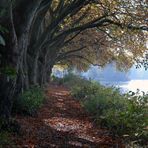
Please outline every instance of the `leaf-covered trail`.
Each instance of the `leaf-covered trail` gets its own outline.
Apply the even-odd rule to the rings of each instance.
[[[17,142],[18,147],[23,148],[21,147],[28,148],[53,148],[51,147],[60,148],[70,148],[74,147],[94,148],[92,147],[99,148],[108,148],[117,147],[122,148],[122,146],[118,146],[115,141],[114,142],[110,136],[109,138],[107,131],[96,128],[95,126],[87,114],[81,106],[79,102],[73,99],[70,95],[69,91],[63,87],[55,86],[50,86],[47,92],[47,98],[45,103],[42,108],[38,111],[38,115],[35,117],[27,117],[17,116],[17,119],[21,126],[21,134],[13,139]]]

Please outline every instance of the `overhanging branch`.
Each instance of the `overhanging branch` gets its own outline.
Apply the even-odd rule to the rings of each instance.
[[[97,66],[102,67],[104,65],[96,64],[95,64],[91,61],[85,57],[80,55],[70,54],[72,55],[69,55],[62,58],[64,59],[60,59],[58,62],[62,60],[65,60],[70,59],[71,60],[73,58],[83,59],[84,60],[88,63],[94,66]]]

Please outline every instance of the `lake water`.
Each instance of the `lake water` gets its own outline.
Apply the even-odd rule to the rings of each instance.
[[[100,83],[106,86],[115,86],[121,88],[122,92],[124,92],[131,91],[136,92],[138,88],[141,92],[142,91],[146,93],[148,92],[148,80],[132,80],[130,81],[125,82],[119,81],[109,81],[111,82],[107,81],[109,82],[104,81],[100,81]]]
[[[95,66],[91,66],[89,70],[86,72],[78,73],[80,75],[88,79],[90,79],[99,82],[104,85],[107,86],[115,86],[121,88],[121,92],[125,92],[130,91],[136,92],[138,88],[140,91],[144,91],[146,94],[148,91],[148,69],[146,72],[143,68],[137,69],[135,67],[131,68],[128,72],[123,72],[117,71],[114,65],[113,64],[109,64],[109,65],[102,69]],[[55,70],[53,70],[53,74],[58,77],[63,77],[66,73],[67,75],[67,71],[63,71],[63,72],[55,68]],[[77,71],[75,72],[77,73]]]
[[[95,66],[91,66],[89,70],[87,72],[83,72],[82,75],[83,76],[88,79],[94,80],[101,83],[102,84],[106,86],[116,86],[120,88],[121,88],[121,92],[131,91],[136,92],[138,88],[141,91],[148,92],[148,70],[146,70],[143,68],[136,69],[136,67],[134,66],[128,71],[126,72],[122,71],[122,72],[117,70],[114,64],[109,64],[104,67],[105,68],[100,68]]]

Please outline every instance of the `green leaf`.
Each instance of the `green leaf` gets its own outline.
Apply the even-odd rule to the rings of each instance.
[[[6,44],[4,39],[0,34],[0,45],[1,45],[5,46]]]

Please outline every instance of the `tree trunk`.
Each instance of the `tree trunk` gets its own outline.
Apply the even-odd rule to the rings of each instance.
[[[45,61],[42,67],[41,80],[41,84],[40,84],[42,88],[46,82],[46,64]],[[46,62],[46,59],[45,60]]]
[[[1,84],[0,89],[0,118],[8,120],[6,119],[10,120],[9,119],[11,115],[11,111],[13,102],[13,98],[15,91],[15,86],[16,82],[15,78],[14,80],[6,76],[1,76],[0,81]]]
[[[2,57],[1,59],[0,68],[1,66],[0,73],[0,118],[7,120],[9,120],[11,113],[12,106],[13,102],[13,97],[15,92],[17,75],[18,69],[19,59],[18,42],[15,29],[14,26],[12,10],[12,4],[9,2],[6,3],[10,6],[7,7],[8,11],[8,15],[9,17],[3,22],[5,25],[5,21],[7,21],[7,26],[9,29],[9,33],[5,35],[5,39],[7,44],[6,45],[2,50],[4,51],[1,56]]]
[[[46,70],[47,75],[46,73],[46,80],[49,84],[50,82],[51,77],[53,66],[54,68],[55,62],[55,61],[51,62],[50,63],[47,67]]]
[[[37,81],[38,73],[38,67],[39,69],[38,65],[39,51],[35,54],[35,55],[33,59],[32,65],[32,69],[30,71],[30,83],[33,85],[38,85],[38,79]]]
[[[35,0],[31,1],[27,0],[27,2],[25,1],[19,1],[16,5],[16,9],[15,7],[13,11],[12,8],[12,4],[9,0],[7,3],[9,5],[10,3],[10,7],[7,7],[9,14],[4,20],[1,24],[6,27],[9,31],[10,32],[5,34],[6,46],[5,46],[3,51],[5,51],[0,55],[2,56],[0,71],[0,118],[4,118],[7,120],[9,120],[13,103],[13,99],[17,91],[17,93],[19,93],[19,89],[21,89],[25,87],[27,88],[27,79],[26,74],[27,68],[26,57],[29,37],[30,35],[29,33],[32,23],[34,17],[41,0]],[[15,70],[15,76],[10,73],[10,70],[13,74]],[[24,74],[25,72],[25,76],[24,78]],[[17,26],[17,28],[14,27]],[[21,72],[20,74],[18,73]]]

